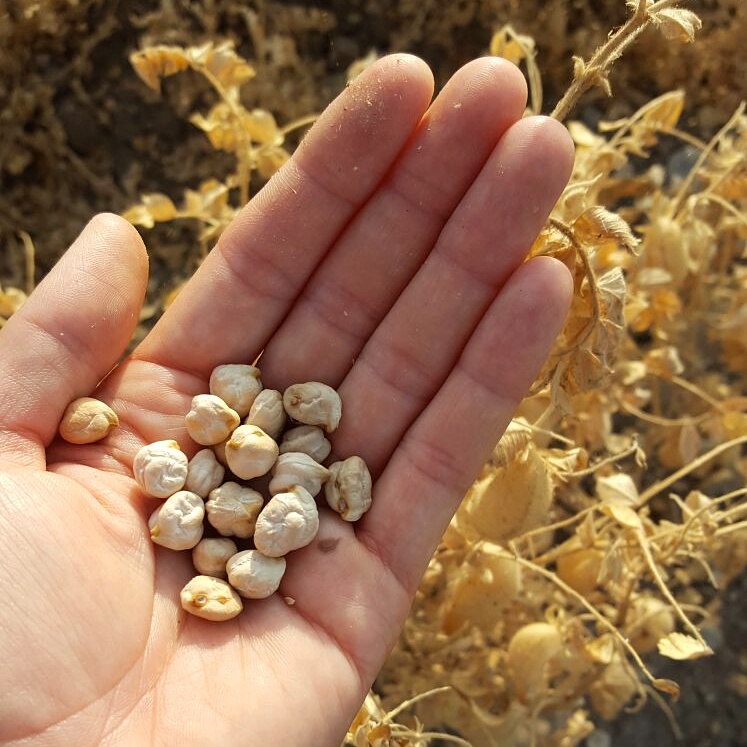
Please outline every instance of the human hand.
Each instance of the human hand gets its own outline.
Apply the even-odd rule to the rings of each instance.
[[[423,571],[457,505],[509,421],[559,330],[570,298],[571,278],[561,264],[546,257],[522,261],[569,175],[573,147],[562,125],[544,118],[521,119],[527,91],[519,71],[505,61],[485,57],[458,71],[429,109],[433,81],[423,61],[404,55],[386,57],[361,74],[321,116],[291,160],[242,211],[164,316],[132,355],[116,366],[137,323],[147,276],[147,257],[137,232],[116,216],[96,217],[0,334],[0,545],[5,550],[0,572],[0,745],[155,745],[336,747],[400,632]],[[149,540],[146,519],[157,504],[139,492],[130,473],[134,454],[143,443],[173,437],[187,450],[183,419],[193,395],[206,390],[210,370],[224,362],[251,362],[260,351],[263,383],[279,390],[297,381],[320,380],[338,388],[343,400],[343,422],[332,438],[337,455],[362,455],[374,476],[374,506],[354,527],[322,507],[320,533],[311,545],[290,555],[279,595],[247,604],[241,616],[217,625],[185,614],[179,604],[179,591],[192,574],[189,554],[159,549]],[[92,394],[113,406],[121,426],[97,445],[72,446],[54,438],[62,412],[71,399]]]

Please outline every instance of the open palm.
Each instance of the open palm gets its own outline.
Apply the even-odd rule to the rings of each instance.
[[[146,255],[136,231],[115,216],[97,216],[0,335],[0,660],[0,743],[4,745],[131,745],[336,747],[398,635],[426,563],[467,487],[503,430],[539,367],[563,319],[570,291],[569,276],[560,264],[547,258],[521,262],[568,177],[573,150],[562,126],[541,117],[521,119],[526,93],[520,72],[504,61],[485,57],[460,69],[429,108],[433,85],[428,68],[417,58],[395,54],[371,66],[330,105],[289,162],[245,208],[146,340],[115,369],[137,321],[147,275]],[[320,533],[311,545],[290,555],[279,595],[247,603],[241,616],[220,625],[189,616],[179,607],[179,590],[193,574],[189,554],[159,549],[150,542],[145,519],[158,503],[141,495],[131,476],[132,457],[143,443],[173,437],[189,452],[183,420],[193,394],[206,391],[210,371],[221,362],[250,362],[260,353],[264,386],[281,389],[297,381],[320,380],[338,388],[343,401],[343,423],[332,439],[336,455],[361,454],[374,476],[374,506],[355,527],[322,508]],[[55,439],[56,426],[69,400],[93,393],[116,409],[121,426],[99,444],[75,447]]]

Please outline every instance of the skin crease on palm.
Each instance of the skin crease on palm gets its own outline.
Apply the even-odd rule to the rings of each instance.
[[[337,747],[401,629],[426,564],[458,503],[509,421],[559,331],[571,296],[571,277],[561,264],[548,258],[522,261],[569,176],[574,148],[563,126],[544,117],[522,118],[527,90],[520,72],[506,61],[484,57],[459,70],[432,103],[432,75],[421,59],[393,54],[370,67],[333,102],[305,138],[292,159],[241,212],[168,311],[132,355],[118,364],[137,322],[147,277],[147,255],[137,232],[115,215],[97,216],[0,334],[0,545],[5,553],[0,568],[0,744],[42,746],[153,745]],[[145,521],[159,502],[142,496],[130,475],[134,454],[143,443],[173,437],[191,454],[183,423],[192,395],[206,391],[210,371],[221,362],[251,362],[260,351],[264,385],[281,389],[296,381],[321,380],[339,389],[343,402],[343,422],[333,437],[334,454],[366,458],[374,478],[374,507],[357,525],[346,524],[323,507],[319,535],[311,545],[290,555],[279,595],[247,603],[240,617],[213,624],[186,614],[179,605],[179,590],[193,574],[190,555],[157,548],[150,542]],[[54,438],[65,405],[85,394],[112,404],[121,426],[99,444],[74,446]]]

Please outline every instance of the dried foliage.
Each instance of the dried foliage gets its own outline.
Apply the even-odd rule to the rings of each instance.
[[[701,21],[685,2],[634,0],[603,3],[619,15],[614,34],[583,21],[592,4],[577,3],[578,25],[569,23],[569,3],[543,3],[536,39],[518,30],[534,4],[458,2],[447,15],[430,13],[431,1],[397,3],[398,18],[414,21],[391,25],[392,47],[416,50],[425,37],[436,47],[456,30],[517,18],[496,31],[485,47],[524,66],[530,86],[530,110],[541,111],[547,92],[558,91],[554,116],[566,120],[585,91],[640,93],[625,99],[624,117],[599,121],[596,115],[567,123],[577,147],[574,175],[530,253],[560,258],[573,273],[576,291],[567,323],[534,387],[461,506],[432,559],[401,638],[349,730],[345,743],[357,747],[425,747],[429,745],[576,745],[593,732],[598,719],[611,719],[652,697],[664,710],[678,694],[677,683],[654,676],[656,657],[690,661],[711,653],[700,628],[718,623],[713,604],[719,589],[747,566],[747,398],[744,394],[747,362],[747,117],[716,51],[739,56],[737,27],[745,18],[745,5],[727,0],[717,3],[710,37],[696,42],[701,54],[686,56],[700,85],[697,113],[680,125],[687,98],[682,89],[646,98],[629,65],[613,65],[623,53],[665,59],[697,36]],[[257,108],[247,90],[256,85],[260,96],[273,84],[267,60],[296,59],[286,37],[269,33],[254,10],[242,14],[257,56],[247,63],[230,42],[189,44],[165,6],[143,21],[146,43],[130,59],[139,77],[157,93],[164,78],[190,74],[207,82],[210,95],[171,96],[213,149],[230,154],[226,175],[211,174],[176,202],[162,192],[147,192],[124,215],[144,228],[181,219],[198,224],[202,257],[251,191],[289,157],[288,132],[313,120],[276,107],[291,123],[281,127],[268,109]],[[539,71],[560,69],[566,46],[548,47],[547,37],[560,29],[579,52],[566,93]],[[0,323],[16,310],[33,285],[33,270],[24,290],[0,287]],[[728,121],[715,121],[712,99],[726,84],[735,111]],[[314,18],[320,29],[342,24],[343,10]],[[21,235],[24,263],[33,269],[34,248],[28,235]],[[351,59],[350,76],[377,56],[374,51],[365,59]],[[669,83],[671,65],[661,65],[656,82]],[[42,4],[34,23],[42,24],[53,6]],[[324,103],[310,95],[302,101],[310,112]],[[3,167],[24,171],[18,154]],[[160,301],[147,306],[143,317],[159,314]],[[294,9],[283,7],[284,21],[292,27]],[[712,125],[721,128],[707,140],[699,137]]]

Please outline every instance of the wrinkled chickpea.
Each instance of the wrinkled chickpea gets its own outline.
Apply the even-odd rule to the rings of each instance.
[[[372,482],[370,473],[363,459],[357,456],[352,456],[344,460],[329,465],[329,478],[325,485],[325,495],[328,505],[346,521],[352,522],[358,520],[370,508],[372,500]]]
[[[270,471],[278,456],[278,447],[275,441],[260,428],[252,425],[241,425],[234,430],[225,447],[225,454],[229,469],[238,477],[242,479],[250,479],[261,476]]]
[[[189,460],[187,477],[184,488],[199,495],[204,500],[210,492],[222,484],[225,474],[225,468],[217,459],[212,449],[207,448],[199,451]]]
[[[246,550],[236,554],[229,559],[226,566],[229,583],[242,596],[246,598],[260,599],[268,597],[277,590],[286,568],[286,561],[284,557],[268,557],[256,550]]]
[[[206,508],[209,523],[223,536],[235,536],[241,538],[248,538],[253,535],[257,518],[264,502],[262,495],[257,491],[251,488],[242,486],[229,480],[210,492]]]
[[[59,426],[59,434],[64,440],[74,444],[89,444],[100,440],[107,436],[111,430],[119,424],[118,415],[106,404],[92,397],[83,397],[75,400],[67,406]]]
[[[287,420],[287,416],[283,406],[282,394],[278,390],[270,389],[263,389],[256,397],[247,416],[243,423],[247,425],[254,425],[260,428],[274,440],[279,437]]]
[[[288,452],[279,456],[272,469],[273,477],[269,485],[270,496],[280,493],[298,484],[306,489],[314,497],[320,492],[322,484],[329,478],[329,471],[306,454],[302,452]]]
[[[205,513],[205,507],[201,498],[197,495],[188,491],[178,491],[167,499],[161,506],[152,513],[148,523],[152,541],[157,544],[173,550],[181,550],[192,549],[201,539],[203,532],[203,521]]]
[[[307,382],[288,386],[283,395],[283,404],[288,415],[295,421],[303,424],[320,426],[328,433],[334,431],[337,427],[341,418],[342,406],[339,394],[331,387],[320,382]]]
[[[210,376],[209,387],[210,393],[219,397],[242,418],[248,414],[253,403],[262,388],[259,369],[251,365],[239,364],[224,364],[216,367]]]
[[[300,452],[308,454],[313,459],[320,464],[331,454],[331,444],[320,427],[308,425],[301,425],[290,429],[285,432],[279,444],[279,454],[290,452]]]
[[[192,550],[192,558],[195,569],[201,574],[218,578],[226,578],[226,565],[229,559],[238,552],[237,544],[230,539],[222,537],[220,538],[203,538]]]
[[[180,449],[178,443],[173,440],[164,440],[151,443],[144,446],[137,452],[133,464],[133,471],[135,479],[140,488],[148,495],[155,498],[167,498],[183,488],[188,474],[188,458]]]
[[[303,487],[295,486],[286,492],[273,496],[260,513],[257,519],[254,536],[255,547],[263,554],[270,557],[279,557],[309,544],[316,536],[319,526],[318,510],[313,498]]]
[[[193,397],[191,408],[185,419],[185,426],[190,437],[198,444],[208,446],[217,444],[225,441],[240,422],[240,416],[219,397],[211,394],[200,394]]]
[[[237,592],[224,580],[204,575],[198,575],[189,581],[180,592],[180,600],[183,609],[193,615],[211,621],[224,621],[235,617],[243,610],[243,604]]]

